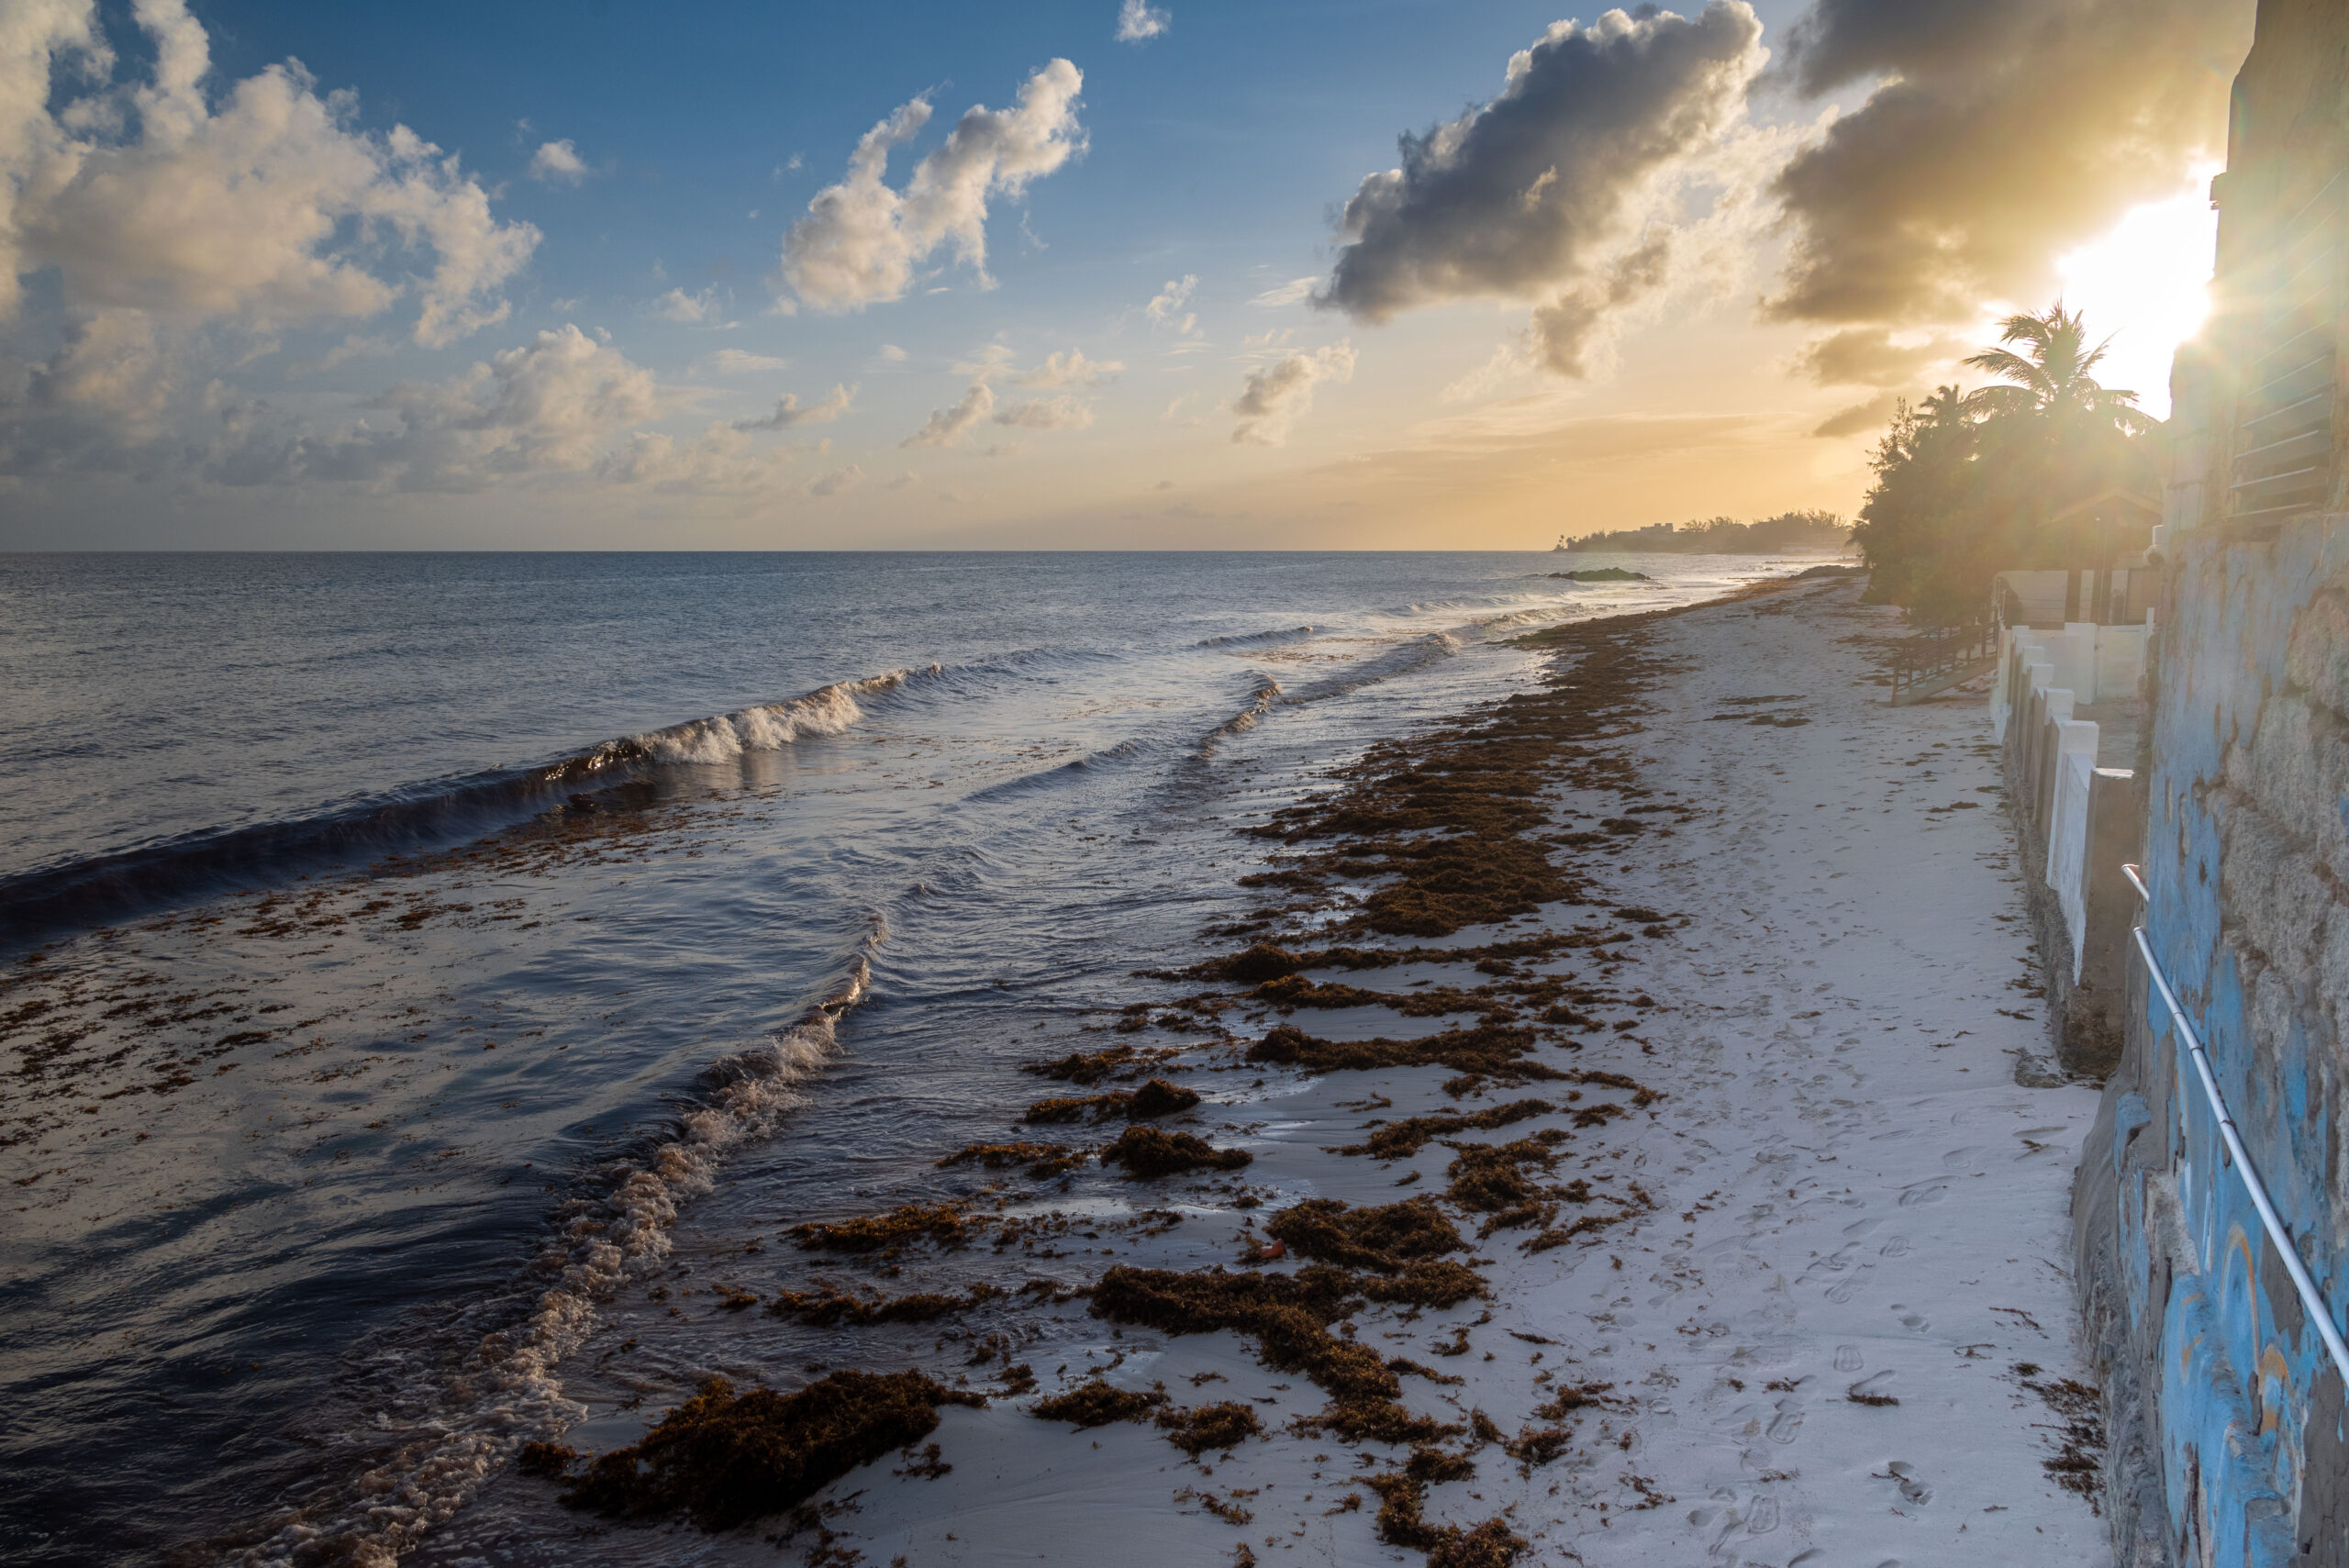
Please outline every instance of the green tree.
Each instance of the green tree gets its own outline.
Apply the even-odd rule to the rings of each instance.
[[[1982,388],[1968,400],[1975,409],[1990,415],[2035,418],[2046,422],[2054,432],[2065,436],[2109,432],[2132,438],[2152,430],[2154,423],[2136,408],[2137,392],[2102,387],[2090,373],[2108,354],[2110,338],[2088,348],[2083,312],[2065,310],[2060,299],[2043,314],[2019,313],[2001,321],[2001,344],[2027,344],[2027,355],[2005,347],[1989,348],[1969,357],[1963,362],[2002,378],[2010,384]]]
[[[2154,482],[2145,437],[2155,424],[2135,407],[2135,393],[2101,386],[2092,373],[2106,355],[2107,342],[2089,343],[2083,317],[2058,302],[2044,312],[2016,314],[2001,323],[2001,343],[1965,361],[2004,383],[1969,392],[1947,384],[1913,406],[1904,401],[1870,462],[1876,476],[1854,534],[1872,572],[1870,598],[1906,606],[1918,621],[1943,625],[1982,613],[1992,578],[1999,570],[2078,564],[2085,541],[2064,536],[2046,521],[2055,510],[2108,487],[2150,488]]]

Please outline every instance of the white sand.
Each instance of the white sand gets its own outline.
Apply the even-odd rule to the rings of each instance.
[[[1364,1341],[1467,1379],[1457,1388],[1403,1378],[1411,1407],[1457,1419],[1477,1407],[1513,1434],[1560,1383],[1611,1382],[1620,1409],[1583,1413],[1573,1451],[1529,1473],[1488,1445],[1474,1479],[1431,1489],[1428,1516],[1469,1524],[1505,1510],[1533,1563],[1903,1566],[2108,1562],[2105,1525],[2043,1473],[2054,1419],[2010,1370],[2020,1361],[2077,1376],[2065,1213],[2069,1178],[2096,1100],[2089,1088],[2018,1088],[2014,1054],[2040,1044],[2018,877],[1978,703],[1884,707],[1865,643],[1894,629],[1841,583],[1691,613],[1662,623],[1659,647],[1686,660],[1631,748],[1651,789],[1696,808],[1668,837],[1647,835],[1601,868],[1609,898],[1693,918],[1674,935],[1637,943],[1613,983],[1666,1004],[1628,1034],[1592,1035],[1570,1065],[1626,1073],[1667,1094],[1652,1110],[1575,1136],[1554,1177],[1652,1195],[1655,1209],[1597,1236],[1528,1258],[1507,1230],[1483,1243],[1496,1297],[1466,1355],[1439,1359],[1432,1348],[1482,1311],[1475,1304],[1404,1323],[1388,1308],[1355,1319]],[[938,1437],[952,1473],[929,1480],[874,1464],[827,1490],[839,1545],[880,1563],[1227,1563],[1244,1541],[1260,1562],[1419,1562],[1375,1536],[1377,1496],[1351,1478],[1391,1468],[1399,1453],[1292,1436],[1285,1423],[1324,1402],[1306,1381],[1267,1373],[1241,1338],[1119,1332],[1069,1307],[1019,1352],[1054,1391],[1099,1365],[1128,1387],[1161,1382],[1182,1402],[1257,1398],[1268,1436],[1197,1465],[1141,1425],[1072,1433],[1010,1403],[947,1411]],[[1361,1138],[1366,1095],[1391,1095],[1390,1118],[1451,1108],[1431,1069],[1312,1079],[1197,1076],[1258,1156],[1250,1181],[1281,1195],[1391,1202],[1407,1163],[1434,1191],[1452,1153],[1438,1144],[1395,1166],[1323,1151]],[[1118,1261],[1194,1268],[1233,1256],[1238,1215],[1199,1209],[1161,1245],[1118,1248]],[[720,1540],[618,1530],[582,1557],[755,1558],[775,1551],[754,1531]],[[1798,693],[1801,727],[1712,720],[1727,698]],[[1296,1018],[1324,1038],[1416,1032],[1385,1011]],[[1216,1517],[1186,1489],[1248,1510],[1244,1526]],[[1416,971],[1334,977],[1396,990]],[[1469,1138],[1521,1137],[1556,1117]],[[1620,800],[1564,801],[1594,817]],[[1555,1087],[1490,1092],[1486,1104]]]

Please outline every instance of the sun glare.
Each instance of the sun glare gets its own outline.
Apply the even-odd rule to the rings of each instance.
[[[2198,171],[2192,187],[2176,197],[2135,207],[2106,236],[2057,260],[2066,306],[2084,311],[2092,339],[2111,336],[2110,352],[2097,373],[2103,384],[2137,391],[2141,407],[2158,418],[2169,416],[2168,374],[2176,347],[2198,330],[2210,311],[2206,286],[2212,272],[2218,214],[2210,209],[2205,191],[2215,167]]]

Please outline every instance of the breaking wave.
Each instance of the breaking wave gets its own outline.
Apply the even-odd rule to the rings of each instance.
[[[369,1568],[390,1568],[429,1531],[450,1518],[529,1441],[556,1438],[587,1412],[563,1394],[558,1369],[584,1343],[596,1322],[596,1304],[667,1257],[680,1204],[710,1189],[725,1157],[738,1146],[771,1134],[782,1115],[805,1102],[802,1087],[837,1054],[837,1023],[867,995],[871,951],[886,937],[885,926],[876,916],[873,929],[831,991],[772,1039],[717,1059],[701,1075],[702,1096],[652,1148],[599,1172],[601,1195],[571,1200],[553,1216],[553,1231],[519,1281],[520,1321],[484,1332],[462,1357],[457,1374],[420,1405],[373,1413],[355,1442],[373,1456],[362,1468],[270,1524],[267,1538],[228,1557],[238,1568],[282,1568],[328,1561]]]
[[[607,743],[586,758],[592,766],[648,760],[662,763],[699,764],[723,763],[751,751],[781,750],[805,736],[828,736],[844,732],[865,715],[856,699],[901,689],[917,673],[901,669],[873,677],[831,684],[780,703],[755,706]],[[942,666],[931,663],[922,673],[941,674]]]
[[[1197,649],[1268,646],[1299,640],[1315,635],[1319,628],[1308,624],[1291,628],[1252,633],[1212,636],[1191,645]]]
[[[722,763],[749,752],[781,750],[804,738],[840,734],[865,716],[862,704],[942,673],[933,664],[827,685],[798,696],[610,741],[555,761],[407,786],[306,817],[192,836],[45,869],[0,882],[0,951],[131,916],[180,900],[259,881],[282,880],[298,872],[495,830],[584,786],[614,783],[662,766]]]
[[[1258,674],[1259,684],[1249,705],[1222,723],[1202,739],[1198,750],[1203,756],[1210,752],[1222,739],[1253,729],[1265,714],[1285,695],[1284,689],[1277,681],[1267,675]]]
[[[1286,702],[1309,703],[1341,695],[1412,672],[1457,653],[1463,645],[1459,638],[1447,631],[1436,630],[1403,642],[1386,652],[1354,663],[1341,671],[1286,694]]]

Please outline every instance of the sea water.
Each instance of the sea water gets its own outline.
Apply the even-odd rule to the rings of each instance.
[[[942,1149],[996,1136],[1034,1084],[1016,1070],[1146,995],[1132,971],[1189,961],[1252,899],[1237,883],[1260,852],[1235,830],[1315,789],[1372,741],[1521,686],[1539,665],[1512,638],[1555,622],[1684,605],[1809,563],[1760,558],[1432,554],[856,554],[0,556],[0,1557],[29,1564],[395,1556],[459,1516],[521,1440],[562,1435],[590,1412],[576,1386],[613,1287],[662,1260],[685,1225],[710,1244],[902,1202]],[[633,1362],[682,1395],[712,1358],[683,1312],[630,1328]],[[1647,581],[1579,583],[1554,573],[1598,563],[1635,567]]]

